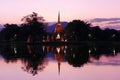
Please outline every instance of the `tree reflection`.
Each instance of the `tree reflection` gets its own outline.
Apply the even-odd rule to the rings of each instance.
[[[37,45],[27,45],[29,57],[27,54],[24,59],[23,57],[22,59],[22,63],[24,64],[24,67],[22,67],[23,70],[29,72],[27,73],[32,73],[34,75],[38,73],[38,71],[42,71],[45,67],[47,64],[47,60],[45,60],[46,54],[48,53],[43,52],[42,47],[43,46]]]
[[[45,61],[43,57],[34,57],[32,56],[31,58],[27,59],[23,58],[25,59],[22,59],[22,63],[25,65],[22,67],[23,70],[28,72],[29,73],[33,73],[31,74],[35,75],[39,72],[37,71],[43,71],[43,70],[47,64],[47,63],[46,59]]]
[[[67,50],[67,53],[65,57],[69,64],[74,66],[75,67],[81,67],[82,66],[89,61],[89,55],[86,49],[88,49],[88,47],[84,46],[69,46]]]
[[[28,72],[29,73],[33,74],[34,75],[38,73],[38,71],[42,71],[45,67],[47,64],[47,60],[45,58],[47,54],[45,51],[44,52],[41,45],[22,45],[12,44],[10,45],[3,45],[1,48],[1,54],[7,63],[12,62],[17,62],[17,60],[21,60],[21,61],[24,65],[22,68],[23,70]]]
[[[24,65],[20,68],[22,68],[22,70],[34,75],[38,74],[38,72],[43,71],[47,65],[48,63],[48,59],[46,58],[52,58],[52,59],[57,61],[58,65],[58,72],[60,75],[60,67],[62,63],[62,62],[66,61],[67,62],[74,67],[81,67],[90,62],[92,62],[91,59],[99,60],[102,55],[103,57],[103,55],[107,57],[108,56],[116,56],[120,51],[120,45],[116,44],[102,44],[94,43],[92,44],[88,43],[84,44],[70,45],[50,45],[32,44],[18,44],[13,43],[9,44],[1,44],[0,47],[1,56],[4,58],[5,62],[9,63],[10,62],[17,62],[19,59],[22,63]],[[50,56],[49,53],[51,53],[55,56]]]
[[[89,63],[87,62],[91,62],[91,59],[89,58],[92,58],[96,60],[99,60],[102,55],[103,57],[103,55],[107,57],[111,56],[112,57],[117,56],[117,55],[120,51],[120,45],[114,44],[86,44],[82,45],[75,45],[67,46],[66,55],[65,53],[65,58],[68,63],[74,67],[79,67],[84,66],[82,65]]]

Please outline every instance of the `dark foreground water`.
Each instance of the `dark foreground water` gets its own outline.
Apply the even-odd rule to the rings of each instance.
[[[43,46],[45,45],[26,45],[24,44],[20,45],[16,44],[12,44],[6,45],[2,44],[1,46],[0,44],[0,80],[120,80],[120,46],[118,45],[95,45],[97,44],[91,45],[65,45],[57,46],[59,45],[53,46],[49,45]]]

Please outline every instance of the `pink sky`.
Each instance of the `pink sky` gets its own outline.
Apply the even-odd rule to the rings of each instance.
[[[58,72],[58,65],[56,61],[54,62],[55,61],[50,61],[47,66],[46,66],[42,72],[38,72],[38,74],[34,76],[32,74],[28,74],[27,72],[22,70],[21,67],[24,65],[19,61],[16,63],[10,63],[8,64],[4,62],[5,61],[1,59],[0,62],[0,67],[1,65],[0,72],[0,76],[1,80],[120,80],[119,74],[120,72],[120,66],[113,66],[109,65],[103,66],[105,65],[96,66],[98,65],[85,64],[84,67],[79,67],[81,68],[77,67],[78,68],[73,67],[66,62],[62,62],[61,65],[61,71],[59,76]]]
[[[33,12],[35,12],[41,15],[45,18],[46,22],[50,22],[58,20],[57,19],[57,15],[59,10],[61,13],[61,20],[64,21],[72,21],[74,19],[85,19],[98,18],[105,18],[120,17],[120,10],[119,12],[120,6],[120,0],[0,0],[0,24],[11,23],[21,23],[20,21],[23,16],[30,14]]]

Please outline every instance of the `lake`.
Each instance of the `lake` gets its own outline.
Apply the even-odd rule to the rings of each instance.
[[[120,71],[120,45],[113,44],[107,45],[104,44],[100,45],[96,44],[88,45],[90,44],[74,45],[46,45],[34,44],[30,45],[24,44],[1,44],[0,47],[0,80],[120,80],[120,75],[119,77]]]

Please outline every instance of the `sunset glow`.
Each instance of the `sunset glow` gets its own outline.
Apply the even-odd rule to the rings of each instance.
[[[120,11],[118,10],[120,7],[120,0],[91,0],[93,1],[87,0],[18,0],[1,0],[0,3],[0,24],[11,23],[21,23],[21,18],[26,15],[33,13],[31,12],[35,12],[37,13],[45,18],[46,22],[50,22],[58,20],[57,19],[57,14],[59,10],[61,13],[61,21],[70,21],[74,19],[84,19],[99,18],[103,18],[120,17]]]
[[[118,76],[120,71],[120,67],[116,67],[108,65],[109,66],[100,66],[96,67],[96,65],[92,65],[90,64],[83,66],[85,67],[77,68],[73,68],[72,66],[68,65],[68,63],[67,62],[63,62],[61,65],[61,71],[60,75],[58,75],[57,62],[51,61],[50,61],[48,65],[49,65],[49,66],[45,68],[42,72],[39,72],[39,74],[33,77],[31,74],[27,74],[27,72],[22,71],[21,66],[23,65],[19,62],[16,63],[18,64],[14,64],[8,63],[12,65],[5,64],[4,61],[0,61],[1,68],[0,72],[0,76],[2,76],[1,78],[2,80],[6,80],[10,79],[14,80],[18,79],[16,80],[19,80],[23,79],[21,80],[28,79],[26,80],[31,79],[33,79],[38,80],[36,79],[48,80],[52,79],[53,80],[60,80],[64,78],[68,80],[79,79],[90,80],[88,79],[97,80],[106,80],[104,79],[111,80],[119,80],[120,78],[118,77],[116,76]],[[16,77],[14,75],[20,75]],[[105,77],[105,76],[109,76],[110,77]],[[5,76],[6,74],[7,76],[7,77]]]

